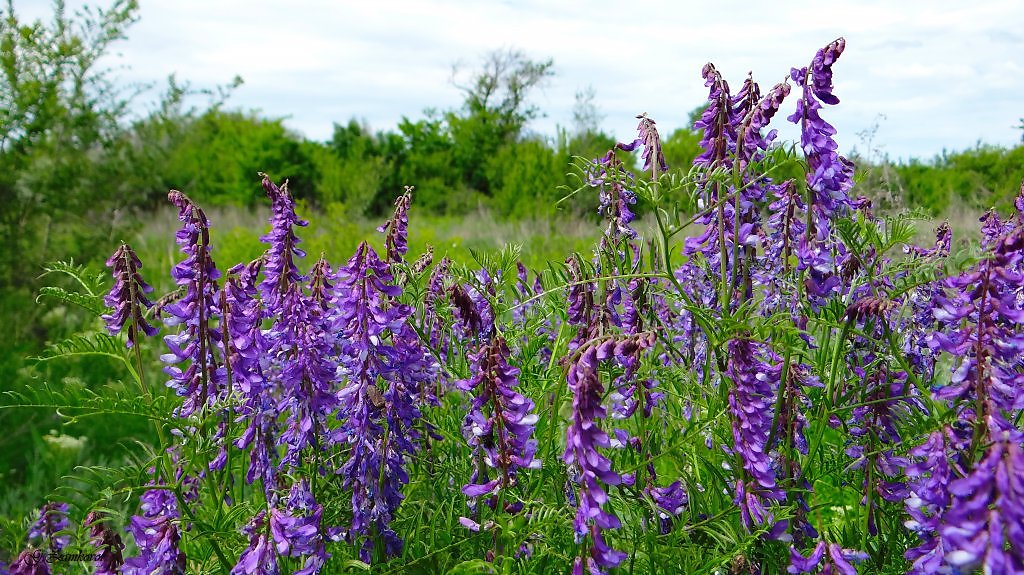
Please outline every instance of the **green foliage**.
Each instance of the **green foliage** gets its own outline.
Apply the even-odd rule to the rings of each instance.
[[[125,29],[136,19],[137,4],[132,0],[118,0],[107,10],[84,8],[73,16],[68,14],[63,2],[56,2],[52,22],[22,22],[9,2],[0,15],[0,205],[0,240],[6,248],[0,254],[0,287],[29,284],[32,270],[52,248],[65,254],[79,253],[74,244],[104,233],[109,227],[95,223],[108,219],[97,217],[111,201],[121,203],[124,198],[111,197],[104,180],[105,172],[94,160],[114,148],[128,101],[123,97],[99,62],[115,42],[123,38]]]
[[[921,207],[934,215],[944,213],[952,204],[984,209],[992,207],[1004,210],[1011,206],[1017,190],[1024,179],[1024,145],[1009,149],[980,144],[976,147],[960,152],[944,153],[929,162],[914,160],[894,166],[897,178],[895,185],[904,200],[904,205]]]
[[[210,205],[251,205],[262,199],[263,192],[246,166],[266,166],[266,171],[289,181],[289,189],[299,198],[315,199],[318,185],[323,186],[318,177],[314,157],[316,146],[305,142],[299,137],[288,132],[280,120],[267,120],[253,113],[233,112],[211,109],[194,118],[185,115],[175,120],[176,137],[165,146],[159,164],[151,167],[161,185],[156,190],[176,189],[189,190],[196,199]],[[165,122],[162,118],[154,117],[139,123],[134,129],[138,134],[154,129],[148,122]]]

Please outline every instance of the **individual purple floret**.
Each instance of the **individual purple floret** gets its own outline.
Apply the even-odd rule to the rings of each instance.
[[[145,316],[145,310],[151,308],[154,304],[145,296],[154,289],[145,282],[139,271],[142,267],[142,263],[129,245],[123,243],[106,262],[107,267],[111,267],[114,280],[114,284],[110,291],[104,298],[105,305],[114,309],[113,313],[101,315],[111,335],[115,335],[127,326],[127,347],[133,347],[140,331],[151,337],[159,334],[159,329],[149,323]]]
[[[948,488],[953,498],[950,506],[943,515],[940,531],[947,562],[966,573],[979,569],[984,573],[1024,573],[1024,448],[1024,434],[1014,429],[1007,429],[992,434],[991,442],[982,459],[966,477],[952,481]],[[987,426],[993,430],[1001,425],[991,420]]]
[[[353,542],[361,538],[360,559],[371,562],[375,540],[384,543],[383,556],[395,556],[401,551],[402,541],[389,525],[403,497],[401,489],[408,480],[404,462],[417,448],[418,433],[414,426],[420,415],[416,403],[420,387],[435,379],[436,366],[424,353],[415,334],[409,325],[412,309],[395,301],[401,292],[387,266],[364,241],[345,267],[339,269],[337,286],[339,311],[334,329],[341,334],[341,373],[347,381],[339,396],[341,428],[335,432],[336,440],[350,448],[350,455],[338,471],[345,487],[352,490],[352,525],[348,535]],[[385,381],[387,386],[382,392],[378,381]]]
[[[70,526],[68,518],[68,504],[51,502],[46,504],[41,508],[39,517],[29,530],[28,537],[30,541],[37,541],[42,545],[46,545],[52,552],[58,552],[66,548],[70,544],[71,538],[66,532]]]
[[[776,463],[770,456],[768,442],[771,429],[776,390],[779,383],[781,367],[764,361],[764,353],[756,343],[745,339],[735,339],[729,342],[729,359],[726,373],[733,383],[728,398],[729,410],[732,417],[734,452],[740,457],[745,474],[743,478],[737,480],[735,503],[739,506],[742,522],[747,529],[772,521],[772,516],[767,507],[772,502],[780,502],[786,499],[785,493],[776,484]]]
[[[179,548],[180,541],[178,504],[172,491],[167,489],[150,489],[140,497],[140,509],[143,514],[133,516],[127,529],[133,536],[139,555],[125,559],[122,572],[125,575],[184,575],[186,571],[186,556]]]
[[[657,171],[666,172],[668,168],[663,152],[659,135],[654,121],[644,113],[635,117],[640,121],[637,128],[639,136],[631,143],[617,143],[616,148],[626,151],[633,151],[639,146],[643,146],[642,158],[644,162],[643,171],[653,171],[656,161]]]
[[[89,528],[90,542],[95,550],[95,568],[94,575],[118,575],[124,562],[122,552],[125,547],[119,534],[106,524],[104,513],[93,511],[88,514],[83,525]]]
[[[805,559],[795,548],[790,548],[790,564],[787,569],[788,574],[802,574],[819,573],[823,575],[857,575],[857,571],[853,564],[866,560],[868,555],[859,551],[844,549],[835,543],[827,543],[823,540],[820,540],[812,551]]]
[[[172,378],[166,384],[185,399],[179,411],[180,417],[187,417],[226,394],[226,372],[216,359],[215,350],[222,342],[221,328],[213,322],[220,316],[217,282],[220,274],[210,256],[209,222],[204,212],[181,192],[172,190],[167,197],[178,208],[183,227],[176,233],[176,241],[187,258],[174,266],[171,273],[177,284],[185,288],[185,296],[163,308],[169,317],[164,321],[167,326],[182,325],[181,331],[164,337],[169,352],[160,357],[167,365],[164,370]],[[184,370],[175,364],[188,362]]]
[[[259,511],[249,524],[242,529],[242,533],[249,539],[249,545],[241,555],[237,563],[230,571],[230,575],[278,575],[279,571],[277,561],[277,556],[274,543],[270,539],[265,511]]]
[[[306,557],[302,569],[295,571],[295,575],[311,575],[318,573],[330,556],[326,551],[324,538],[321,525],[323,506],[316,502],[305,478],[294,483],[289,493],[286,510],[271,509],[269,526],[278,555],[293,557]]]
[[[394,204],[395,208],[392,217],[376,229],[379,232],[386,233],[385,240],[385,250],[388,263],[401,262],[408,251],[408,211],[410,207],[413,186],[406,186],[403,194],[397,198]]]
[[[463,425],[469,445],[483,454],[483,461],[490,468],[496,470],[495,479],[481,483],[470,483],[463,486],[463,492],[470,497],[478,497],[514,487],[517,482],[518,471],[522,469],[538,469],[541,461],[534,458],[538,443],[531,437],[538,417],[533,411],[534,403],[517,391],[519,370],[508,364],[510,352],[503,337],[496,336],[471,355],[473,377],[456,383],[459,389],[473,393],[472,403]]]

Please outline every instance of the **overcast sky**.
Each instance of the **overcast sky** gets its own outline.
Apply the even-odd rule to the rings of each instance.
[[[461,104],[460,92],[450,83],[452,64],[460,61],[470,68],[490,49],[518,48],[535,60],[553,59],[555,75],[531,100],[547,115],[531,124],[532,131],[554,135],[556,126],[570,127],[575,92],[592,85],[604,130],[622,141],[634,137],[637,113],[648,112],[664,135],[685,124],[688,113],[707,97],[699,71],[711,60],[736,90],[750,70],[765,91],[788,75],[790,68],[806,66],[818,48],[843,35],[848,47],[835,66],[835,93],[842,102],[821,114],[838,128],[841,151],[867,149],[862,133],[878,123],[873,146],[893,158],[930,157],[944,150],[959,150],[982,142],[1007,145],[1020,141],[1024,99],[1024,1],[1015,0],[772,2],[745,7],[737,2],[494,1],[442,0],[141,0],[140,21],[128,30],[129,40],[117,44],[119,75],[127,81],[161,81],[172,73],[200,88],[229,83],[236,74],[246,82],[228,101],[232,105],[287,119],[285,124],[312,139],[329,139],[333,123],[359,117],[376,130],[394,130],[402,115],[417,120],[428,107],[447,109]],[[50,1],[18,0],[14,5],[23,18],[46,15]],[[797,134],[784,120],[797,101],[794,91],[773,123],[787,139]]]

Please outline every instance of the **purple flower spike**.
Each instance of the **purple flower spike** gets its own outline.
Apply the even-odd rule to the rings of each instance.
[[[172,269],[171,274],[178,285],[186,288],[185,296],[163,308],[169,316],[165,321],[166,326],[184,325],[179,333],[164,337],[170,353],[160,356],[167,365],[164,370],[172,378],[166,384],[185,398],[179,412],[180,417],[187,417],[225,394],[226,373],[223,366],[219,366],[214,349],[220,346],[222,339],[221,329],[212,322],[220,316],[217,282],[220,274],[210,256],[209,222],[204,212],[183,193],[173,190],[168,195],[168,199],[179,208],[179,218],[184,226],[177,232],[176,240],[186,258]],[[175,364],[188,361],[188,366],[183,370]]]
[[[713,64],[707,63],[702,71],[706,86],[710,88],[708,99],[709,105],[693,126],[694,130],[702,131],[702,139],[700,143],[703,152],[695,158],[693,165],[711,168],[728,164],[728,154],[735,144],[736,136],[732,115],[732,104],[728,84],[722,77]]]
[[[498,471],[498,479],[480,485],[471,483],[463,486],[463,493],[475,497],[514,487],[519,469],[538,469],[541,462],[534,458],[537,447],[536,441],[531,437],[538,418],[533,411],[535,404],[517,391],[519,370],[508,365],[510,352],[503,337],[497,336],[471,356],[474,377],[457,383],[458,388],[474,394],[470,410],[463,425],[469,444],[483,454],[483,461],[489,467]]]
[[[311,575],[319,572],[330,555],[325,549],[325,544],[321,526],[323,507],[315,501],[309,487],[307,480],[303,479],[294,483],[289,493],[286,511],[272,508],[269,526],[278,555],[294,557],[306,556],[303,568],[295,572],[296,575]],[[262,554],[271,553],[263,549]]]
[[[788,118],[801,126],[801,144],[809,169],[807,176],[808,187],[812,191],[813,205],[821,211],[815,214],[820,227],[828,228],[828,220],[834,214],[843,213],[851,207],[847,192],[853,184],[853,164],[836,152],[838,146],[833,137],[836,133],[835,128],[820,117],[819,112],[823,104],[834,105],[840,101],[832,93],[832,65],[841,54],[845,46],[845,39],[839,38],[817,52],[809,68],[791,70],[791,77],[803,90],[802,96],[797,102],[796,112]]]
[[[295,203],[288,190],[286,181],[280,188],[271,181],[267,175],[261,173],[263,188],[271,202],[270,232],[259,239],[270,246],[265,256],[264,279],[258,286],[266,304],[269,316],[277,315],[283,308],[283,298],[295,285],[305,279],[298,269],[295,259],[305,257],[305,252],[297,246],[301,241],[295,233],[294,228],[307,226],[308,222],[299,218],[295,212]]]
[[[757,101],[756,105],[746,114],[738,131],[737,138],[737,160],[741,168],[745,167],[750,161],[756,161],[761,159],[763,153],[775,138],[777,132],[773,130],[766,135],[761,135],[761,130],[767,126],[775,114],[780,108],[785,98],[789,95],[791,88],[788,82],[782,82],[773,87],[764,97]]]
[[[644,113],[635,117],[640,121],[637,128],[639,136],[630,144],[618,143],[616,147],[625,151],[633,151],[639,146],[643,146],[642,160],[644,160],[643,171],[651,171],[656,160],[659,172],[666,172],[668,168],[663,152],[658,132],[654,121]]]
[[[389,263],[401,262],[408,251],[408,211],[410,206],[413,188],[412,186],[406,186],[403,194],[396,199],[393,216],[378,228],[378,232],[386,233],[385,244],[387,259]]]
[[[151,489],[143,494],[140,499],[140,508],[142,515],[132,516],[128,530],[133,536],[139,552],[139,556],[128,558],[124,563],[122,573],[126,575],[184,575],[186,571],[186,555],[179,549],[180,535],[178,524],[179,518],[178,504],[172,491],[165,489]]]
[[[113,312],[102,316],[111,335],[115,335],[127,326],[127,348],[133,347],[140,331],[151,337],[157,335],[159,330],[147,321],[144,310],[151,308],[154,304],[144,295],[152,292],[153,288],[144,281],[139,271],[142,267],[142,263],[129,245],[123,243],[106,262],[107,267],[111,267],[115,282],[109,293],[104,298],[104,303],[109,307],[114,308]]]
[[[335,389],[337,363],[334,357],[334,337],[330,330],[331,317],[326,314],[322,303],[314,297],[306,296],[296,283],[280,300],[282,315],[268,335],[272,343],[269,353],[275,364],[270,376],[282,393],[278,399],[277,412],[289,414],[277,442],[287,447],[282,461],[284,465],[297,466],[305,449],[321,449],[326,438],[331,437],[327,421],[340,404]],[[314,268],[315,275],[327,272],[326,263],[322,259]]]
[[[566,433],[566,449],[562,458],[569,469],[570,478],[578,485],[579,492],[574,527],[577,541],[581,541],[589,534],[591,538],[590,559],[578,558],[575,568],[581,569],[584,561],[591,573],[601,573],[603,569],[617,566],[627,555],[612,549],[605,544],[600,532],[609,529],[617,529],[622,525],[617,517],[603,508],[609,497],[604,487],[622,484],[626,480],[611,468],[611,461],[597,449],[611,448],[611,437],[599,426],[599,420],[606,418],[608,410],[602,405],[605,389],[600,380],[598,369],[602,360],[615,358],[621,362],[621,357],[632,355],[637,348],[648,347],[654,342],[648,333],[621,340],[607,339],[586,344],[575,353],[575,360],[567,370],[567,383],[573,394],[572,418]]]
[[[45,552],[35,549],[30,548],[23,551],[10,566],[10,575],[51,575],[51,571],[48,558]]]
[[[943,540],[939,535],[939,528],[944,514],[950,503],[949,483],[952,479],[950,460],[952,450],[947,439],[953,437],[949,430],[943,429],[931,433],[925,442],[910,451],[911,456],[920,460],[906,467],[905,473],[911,479],[908,496],[905,503],[909,519],[905,524],[911,531],[916,532],[922,541],[919,545],[908,550],[904,556],[913,563],[909,575],[925,575],[938,572],[943,565],[946,552]]]
[[[629,206],[636,203],[636,195],[632,188],[632,174],[626,172],[616,153],[616,149],[612,148],[604,157],[594,161],[589,176],[589,185],[599,188],[599,206],[598,211],[608,222],[602,241],[602,246],[607,248],[609,244],[617,245],[621,238],[632,239],[637,238],[637,233],[630,225],[635,217]],[[630,146],[621,149],[631,150]]]
[[[96,551],[95,568],[94,575],[118,575],[124,562],[122,552],[125,547],[119,534],[106,524],[104,514],[94,511],[88,514],[83,525],[89,527],[90,541]]]
[[[384,542],[384,556],[394,556],[401,552],[402,541],[389,525],[403,498],[401,487],[409,481],[404,462],[417,448],[419,435],[414,426],[421,416],[416,404],[421,388],[436,378],[436,365],[426,355],[409,323],[413,310],[393,299],[401,294],[386,263],[364,241],[345,267],[340,268],[337,285],[339,310],[334,329],[341,334],[341,373],[347,381],[339,396],[342,427],[335,432],[335,440],[348,446],[351,454],[337,472],[343,477],[343,486],[352,489],[352,524],[349,534],[351,540],[362,539],[360,558],[369,563],[373,555],[374,540]],[[386,382],[385,390],[379,387],[380,380]]]
[[[769,455],[768,437],[771,430],[775,394],[780,378],[780,366],[769,363],[761,359],[765,354],[760,345],[748,340],[732,340],[729,345],[729,358],[727,374],[734,384],[727,398],[733,423],[734,451],[741,459],[747,480],[741,479],[737,481],[735,502],[739,506],[744,526],[749,529],[772,520],[765,504],[786,500],[785,492],[776,485],[776,463]]]
[[[1024,379],[1020,375],[1021,350],[1024,343],[1020,330],[1024,325],[1024,312],[1019,294],[1024,280],[1024,227],[1018,227],[995,240],[992,257],[981,261],[960,275],[945,279],[946,291],[936,291],[932,302],[934,318],[952,329],[935,331],[929,344],[933,349],[945,351],[955,357],[963,358],[953,373],[949,384],[934,390],[935,399],[961,403],[961,409],[972,408],[974,414],[964,415],[976,423],[975,444],[979,443],[985,426],[990,420],[998,423],[998,429],[988,429],[994,433],[1005,427],[1002,414],[1010,415],[1024,408]]]
[[[1024,434],[1016,430],[1006,430],[997,435],[982,459],[967,477],[955,480],[948,486],[954,500],[943,516],[940,531],[948,563],[966,572],[978,569],[985,573],[1024,573],[1024,448]],[[992,421],[989,428],[997,426]]]
[[[247,526],[242,529],[242,533],[249,538],[249,545],[240,557],[238,563],[230,570],[230,575],[277,575],[279,571],[274,544],[270,540],[267,528],[266,512],[260,511]]]
[[[70,526],[67,515],[68,511],[68,503],[46,503],[41,509],[39,517],[29,530],[28,537],[30,541],[37,541],[41,544],[47,545],[50,550],[56,552],[65,549],[70,543],[70,535],[62,533],[68,530]]]

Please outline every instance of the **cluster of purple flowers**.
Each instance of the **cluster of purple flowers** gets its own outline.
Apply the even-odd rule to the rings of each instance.
[[[184,258],[170,270],[179,294],[164,305],[167,385],[182,399],[170,435],[128,528],[138,553],[124,559],[125,546],[105,515],[93,511],[84,523],[97,550],[95,573],[185,573],[208,545],[231,575],[324,572],[343,541],[367,565],[403,554],[406,545],[397,523],[415,457],[433,474],[440,461],[430,442],[443,423],[430,421],[434,409],[458,406],[464,443],[446,446],[471,452],[472,473],[450,484],[470,500],[462,526],[494,534],[487,561],[506,561],[504,537],[516,536],[514,559],[528,561],[541,536],[518,531],[536,515],[528,482],[562,473],[557,464],[539,472],[541,456],[561,451],[574,537],[573,574],[602,574],[626,561],[615,532],[630,521],[665,536],[687,519],[710,532],[717,522],[735,521],[753,539],[750,571],[789,548],[788,572],[854,575],[868,556],[828,523],[834,509],[816,503],[822,462],[840,463],[834,488],[859,497],[865,538],[899,524],[890,513],[902,502],[906,529],[918,539],[906,553],[910,573],[1024,573],[1024,375],[1024,187],[1011,220],[990,212],[982,220],[984,256],[960,274],[942,279],[937,271],[950,251],[950,227],[940,227],[933,248],[906,247],[907,262],[931,266],[934,277],[916,278],[885,255],[886,222],[875,217],[867,198],[849,199],[854,166],[838,153],[834,127],[820,117],[825,105],[836,105],[831,68],[846,47],[841,37],[765,94],[749,75],[735,94],[712,63],[702,69],[709,105],[693,127],[703,132],[690,182],[702,199],[694,220],[705,228],[683,242],[681,266],[648,252],[634,225],[638,193],[667,185],[665,156],[654,120],[640,114],[637,137],[587,165],[586,186],[596,188],[606,228],[592,262],[578,256],[565,260],[564,315],[546,306],[544,285],[522,265],[468,271],[430,253],[408,262],[411,186],[395,200],[393,214],[381,227],[383,252],[361,242],[347,263],[333,267],[323,255],[306,268],[298,229],[306,226],[286,185],[261,180],[272,208],[264,255],[221,273],[213,261],[209,219],[181,191],[168,194],[182,225],[175,238]],[[139,259],[126,243],[107,262],[116,281],[105,300],[107,329],[138,351],[139,334],[156,335]],[[776,132],[766,131],[793,88],[800,94],[790,121],[800,125],[806,181],[774,181],[758,168],[772,162]],[[27,534],[31,545],[11,566],[11,574],[50,573],[42,548],[58,551],[71,544],[67,504],[50,503]],[[224,555],[196,510],[234,508],[238,492],[249,495],[231,554]],[[670,452],[669,436],[704,439],[717,473],[698,482],[687,475],[701,449]],[[536,371],[549,374],[562,347],[565,384],[571,393],[529,397]],[[540,412],[556,415],[569,408],[567,422],[545,422],[549,438],[564,432],[564,446],[538,445]],[[650,182],[633,174],[619,153],[638,151]],[[923,420],[931,425],[919,446],[901,447]],[[948,382],[939,376],[942,353],[955,359]],[[727,510],[690,509],[718,499]],[[246,484],[236,489],[234,474],[243,470]],[[670,402],[683,416],[666,417]]]
[[[463,488],[463,492],[470,497],[478,497],[515,487],[518,470],[539,468],[541,463],[536,457],[537,441],[531,437],[538,418],[534,410],[534,402],[517,391],[519,370],[508,364],[510,351],[503,337],[496,336],[471,356],[473,376],[456,384],[459,389],[473,393],[471,406],[464,423],[468,442],[477,450],[485,466],[476,469],[470,480]],[[488,468],[496,475],[493,479],[488,476]]]
[[[776,463],[772,459],[768,443],[772,425],[771,416],[779,382],[781,366],[764,360],[765,352],[754,342],[743,339],[730,341],[728,350],[729,364],[726,373],[732,381],[728,402],[732,417],[733,449],[741,460],[745,475],[736,480],[736,504],[740,510],[742,523],[749,529],[773,521],[769,505],[786,500],[786,495],[779,487],[776,480]]]
[[[157,335],[160,330],[148,322],[144,312],[154,305],[146,296],[154,290],[142,277],[140,271],[142,264],[135,252],[128,244],[122,244],[107,261],[106,265],[111,268],[115,283],[104,299],[105,305],[114,309],[113,313],[102,315],[110,333],[114,335],[122,331],[127,324],[127,345],[130,349],[135,345],[139,331],[150,337]]]

